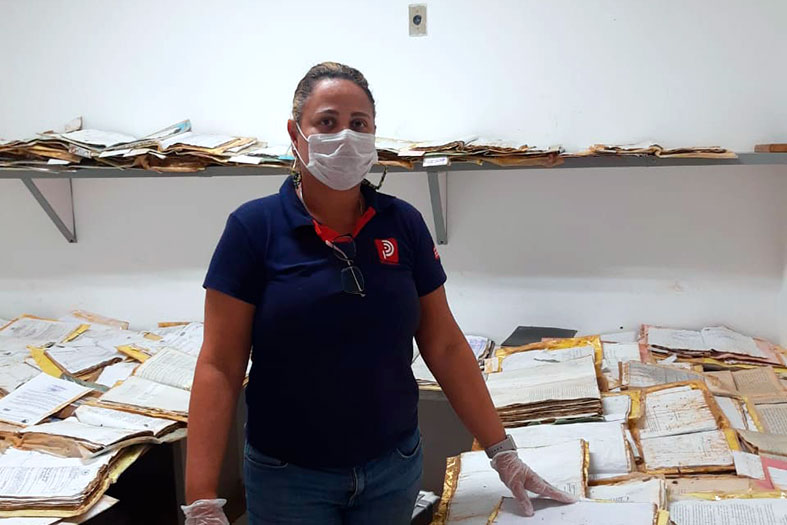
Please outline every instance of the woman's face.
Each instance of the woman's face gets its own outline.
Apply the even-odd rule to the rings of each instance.
[[[303,135],[307,137],[316,133],[337,133],[345,129],[349,129],[361,133],[375,133],[374,110],[371,102],[363,89],[350,80],[342,79],[325,79],[318,82],[303,107],[300,125]],[[294,120],[289,120],[288,125],[288,131],[292,140],[305,163],[309,163],[308,152],[308,142],[298,133]]]

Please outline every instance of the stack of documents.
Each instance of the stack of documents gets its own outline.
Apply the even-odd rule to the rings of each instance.
[[[0,455],[0,517],[18,516],[33,517],[69,517],[82,515],[98,503],[113,480],[138,457],[143,449],[136,447],[123,452],[106,454],[92,459],[58,457],[38,452],[9,448]]]
[[[489,374],[487,384],[493,402],[505,426],[515,427],[537,422],[564,421],[588,418],[600,418],[602,414],[602,404],[593,357],[589,356],[580,358],[510,370],[505,370],[505,360],[502,372]]]
[[[645,471],[667,473],[730,471],[734,465],[728,435],[725,431],[728,423],[716,404],[712,396],[701,382],[653,387],[642,392],[642,413],[633,430],[642,454]]]
[[[57,420],[28,427],[19,432],[15,447],[20,448],[44,451],[57,455],[69,457],[90,457],[109,450],[113,450],[141,443],[157,444],[162,443],[162,438],[183,426],[176,421],[83,404],[75,410],[75,415],[63,420]]]
[[[723,364],[748,364],[784,366],[784,361],[774,345],[765,340],[757,339],[736,332],[726,327],[707,327],[700,330],[685,330],[673,329],[651,326],[644,326],[643,330],[646,342],[653,354],[669,355],[674,354],[680,358],[695,359],[705,358],[714,360]]]
[[[98,403],[104,406],[144,414],[170,418],[180,421],[187,421],[191,386],[198,357],[170,348],[165,348],[136,368],[133,375],[111,389],[99,398]]]

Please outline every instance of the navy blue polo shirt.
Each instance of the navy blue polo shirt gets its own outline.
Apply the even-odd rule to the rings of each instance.
[[[446,278],[436,249],[420,212],[404,201],[362,186],[367,209],[353,233],[356,246],[355,265],[361,269],[365,283],[365,297],[344,292],[340,271],[347,266],[325,242],[337,234],[314,222],[296,193],[292,180],[288,178],[277,194],[245,203],[230,215],[211,262],[203,285],[256,306],[252,339],[252,366],[246,397],[248,407],[247,440],[262,453],[290,463],[308,467],[355,467],[388,451],[417,427],[418,388],[411,371],[413,337],[421,319],[419,298],[441,287]]]

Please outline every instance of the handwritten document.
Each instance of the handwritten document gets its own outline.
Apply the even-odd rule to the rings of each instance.
[[[673,502],[669,508],[670,518],[675,525],[780,525],[787,522],[787,499],[754,498],[750,499],[729,499],[717,501],[693,500],[685,500]]]
[[[141,377],[131,376],[127,380],[111,389],[100,398],[101,402],[162,411],[171,412],[184,415],[188,413],[188,409],[190,393],[184,390],[154,382]]]
[[[141,364],[135,371],[135,375],[148,380],[190,391],[197,362],[197,357],[171,348],[165,348]]]
[[[723,432],[716,430],[710,431],[645,439],[641,440],[642,451],[645,464],[647,470],[671,469],[685,467],[728,466],[734,465],[732,455]]]
[[[718,427],[714,416],[707,404],[703,391],[685,386],[646,393],[644,400],[644,417],[641,421],[639,430],[641,439],[691,433],[717,429]]]

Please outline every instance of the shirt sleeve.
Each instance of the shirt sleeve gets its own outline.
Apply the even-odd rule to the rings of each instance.
[[[413,272],[416,288],[420,298],[432,292],[444,284],[447,278],[441,262],[439,254],[426,224],[421,214],[416,211],[415,230],[415,235],[416,243],[414,253],[414,267]]]
[[[256,255],[246,229],[235,215],[231,214],[228,219],[223,233],[214,252],[203,284],[203,288],[216,290],[253,305],[258,303],[262,289],[263,279],[263,266]]]

